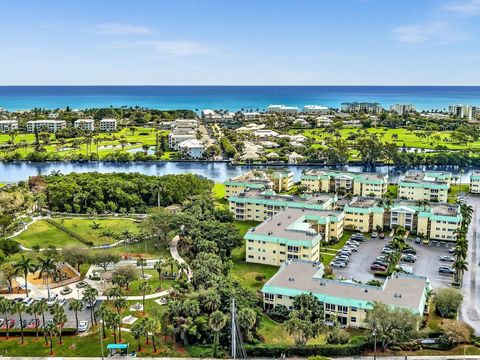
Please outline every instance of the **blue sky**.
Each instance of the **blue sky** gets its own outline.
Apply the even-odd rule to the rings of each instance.
[[[480,0],[168,0],[41,0],[0,0],[2,19],[0,23],[0,84],[157,84],[161,85],[202,84],[253,85],[270,84],[343,85],[347,84],[410,85],[480,85]]]

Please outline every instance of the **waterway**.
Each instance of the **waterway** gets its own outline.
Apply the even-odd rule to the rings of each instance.
[[[109,173],[116,172],[131,173],[136,172],[148,175],[157,175],[191,173],[203,176],[220,183],[227,179],[243,173],[251,169],[280,168],[287,168],[294,172],[296,182],[300,179],[302,171],[308,169],[333,169],[323,165],[314,166],[294,165],[273,166],[245,165],[239,166],[224,162],[186,162],[140,162],[120,163],[98,162],[44,162],[40,163],[28,162],[0,163],[0,183],[8,183],[25,180],[30,176],[39,175],[47,175],[55,171],[59,171],[63,174],[75,172],[79,173],[90,172]],[[462,183],[468,183],[472,169],[447,166],[419,167],[399,168],[383,166],[373,168],[365,168],[361,166],[346,166],[342,169],[350,171],[362,171],[382,173],[388,173],[390,183],[396,183],[399,177],[410,169],[440,171],[449,171],[460,177]]]

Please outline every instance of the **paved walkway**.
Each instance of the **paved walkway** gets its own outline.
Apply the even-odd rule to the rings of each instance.
[[[178,242],[180,239],[179,235],[176,235],[172,240],[170,246],[170,252],[173,258],[177,260],[179,263],[186,264],[187,266],[187,274],[188,280],[190,283],[193,274],[191,268],[179,254],[178,249]]]

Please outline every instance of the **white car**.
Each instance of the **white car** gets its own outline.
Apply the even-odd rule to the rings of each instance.
[[[410,266],[403,265],[399,265],[399,269],[403,272],[407,274],[414,274],[414,268]]]
[[[346,263],[342,261],[336,260],[335,260],[330,263],[331,268],[332,267],[337,267],[344,268],[346,267]]]
[[[54,294],[49,297],[51,298],[47,298],[47,304],[49,307],[54,305],[57,301],[58,299],[58,295],[56,294]]]
[[[87,331],[88,325],[88,321],[80,321],[79,324],[78,330],[79,332],[83,332]]]
[[[66,298],[62,298],[60,299],[59,297],[58,302],[58,304],[61,306],[65,305],[66,301],[67,301]]]
[[[35,301],[34,298],[28,297],[26,297],[22,302],[24,305],[28,307]]]

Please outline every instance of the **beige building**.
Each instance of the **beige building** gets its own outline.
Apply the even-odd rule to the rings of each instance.
[[[263,191],[259,189],[249,189],[228,198],[229,204],[229,209],[234,215],[236,220],[245,220],[262,222],[272,217],[287,208],[298,208],[308,210],[329,210],[333,209],[337,199],[336,195],[328,194],[317,194],[313,196],[304,196],[300,197],[288,195],[278,195],[272,190]]]
[[[301,177],[301,185],[306,186],[310,192],[338,192],[343,191],[354,195],[367,196],[373,195],[379,197],[383,196],[387,192],[388,180],[388,174],[366,173],[340,171],[313,170],[304,171]]]
[[[267,175],[272,182],[272,189],[277,192],[287,192],[293,187],[294,183],[294,174],[292,171],[284,170],[267,170]]]
[[[404,199],[421,201],[422,200],[430,201],[447,202],[449,189],[451,182],[452,174],[448,172],[430,172],[410,171],[398,182],[398,197]]]
[[[375,230],[379,227],[392,229],[398,226],[402,226],[411,232],[418,235],[424,235],[428,240],[451,241],[456,241],[455,230],[459,229],[462,218],[460,212],[460,205],[453,204],[433,202],[421,205],[414,201],[399,199],[395,200],[392,205],[387,206],[384,199],[371,198],[367,197],[356,197],[343,207],[345,229],[357,230],[363,232],[370,232]]]
[[[268,310],[272,309],[277,305],[282,305],[291,310],[295,297],[302,294],[312,294],[324,305],[325,321],[330,322],[336,322],[343,326],[361,328],[366,326],[365,320],[368,312],[372,307],[374,302],[380,302],[393,307],[407,309],[422,317],[427,305],[427,295],[431,288],[428,278],[419,276],[396,273],[386,279],[382,286],[374,286],[361,284],[349,281],[336,280],[323,278],[324,272],[323,264],[316,262],[292,259],[284,263],[277,272],[262,288],[264,308]]]
[[[470,193],[479,194],[480,192],[480,171],[473,171],[473,172],[470,178],[470,184],[469,189]]]
[[[224,182],[225,188],[225,198],[238,194],[247,189],[272,189],[276,192],[285,192],[291,189],[294,183],[294,176],[293,172],[285,170],[270,170],[266,171],[256,170],[252,170],[236,177],[228,179]]]
[[[252,228],[246,233],[244,238],[246,242],[246,261],[251,262],[277,266],[287,260],[294,259],[317,261],[319,260],[319,249],[321,240],[339,239],[343,233],[343,213],[331,210],[309,210],[294,208],[288,208],[257,226]]]

